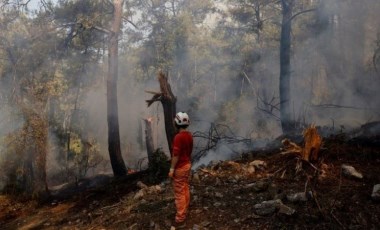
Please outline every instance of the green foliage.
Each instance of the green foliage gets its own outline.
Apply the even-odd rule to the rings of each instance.
[[[170,162],[168,158],[165,153],[161,149],[157,149],[153,154],[152,160],[149,164],[149,182],[154,183],[158,183],[167,178],[168,173],[170,168]]]
[[[47,139],[47,123],[45,119],[41,118],[39,114],[36,113],[32,110],[24,109],[24,115],[28,118],[20,129],[8,134],[4,140],[4,144],[6,147],[3,152],[4,156],[2,159],[1,165],[5,186],[4,191],[11,193],[22,194],[29,196],[33,196],[37,197],[45,191],[45,178],[44,173],[46,169]]]
[[[173,73],[178,73],[184,75],[188,73],[186,67],[189,63],[187,57],[190,45],[189,41],[193,38],[197,31],[196,26],[202,23],[207,14],[212,9],[212,5],[211,1],[185,1],[183,0],[174,2],[172,1],[141,1],[141,19],[138,23],[144,30],[150,32],[142,44],[141,49],[138,49],[140,57],[138,64],[146,75],[150,71],[152,67],[166,71],[172,70]]]
[[[78,177],[83,177],[89,169],[94,167],[102,161],[97,145],[93,144],[88,148],[83,147],[82,135],[86,124],[85,119],[86,113],[72,113],[72,111],[80,111],[80,89],[84,89],[95,82],[98,70],[99,48],[103,39],[103,34],[94,32],[93,27],[104,20],[100,10],[102,1],[59,1],[60,6],[51,8],[47,11],[42,11],[32,17],[23,14],[16,9],[8,10],[14,14],[2,11],[0,15],[1,28],[3,32],[0,36],[0,55],[5,58],[0,59],[1,99],[5,99],[22,116],[15,116],[14,121],[24,122],[24,128],[9,135],[21,141],[11,141],[3,150],[3,163],[6,169],[2,175],[9,187],[25,192],[44,187],[43,182],[46,178],[46,165],[48,121],[49,120],[49,131],[58,137],[56,150],[59,154],[58,163],[63,169],[74,170]],[[67,138],[68,128],[75,133],[72,144],[67,152]],[[75,127],[68,124],[67,120],[75,120]],[[71,164],[76,166],[66,165],[67,158],[71,159]]]
[[[81,178],[85,177],[88,171],[89,170],[95,167],[100,164],[103,160],[103,158],[100,154],[99,145],[95,139],[89,140],[91,141],[77,139],[76,142],[77,149],[75,149],[79,152],[76,152],[73,160],[72,161],[74,164],[76,178]]]

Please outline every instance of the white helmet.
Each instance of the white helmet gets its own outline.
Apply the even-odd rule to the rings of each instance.
[[[190,124],[190,120],[188,114],[183,112],[178,112],[175,117],[175,119],[174,119],[176,124],[180,126],[190,125],[188,124]]]

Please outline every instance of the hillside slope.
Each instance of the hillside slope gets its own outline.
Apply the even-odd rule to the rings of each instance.
[[[191,181],[192,200],[186,229],[377,229],[380,222],[380,203],[371,197],[373,186],[380,183],[380,136],[372,137],[368,139],[355,139],[347,140],[342,136],[335,136],[324,140],[324,144],[319,161],[312,164],[302,161],[291,155],[281,155],[280,149],[265,157],[261,152],[249,153],[234,161],[216,162],[193,173]],[[74,196],[55,198],[43,204],[27,201],[18,201],[5,196],[0,196],[0,229],[169,229],[175,213],[174,202],[170,181],[166,181],[158,185],[150,185],[146,183],[146,174],[137,174],[120,180],[108,182],[104,185],[76,193]],[[347,176],[342,169],[343,164],[352,166],[363,175],[362,179]]]

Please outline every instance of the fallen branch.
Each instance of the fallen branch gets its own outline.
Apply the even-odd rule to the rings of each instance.
[[[116,203],[116,204],[108,206],[105,206],[100,209],[101,210],[112,209],[116,208],[121,205],[123,204],[120,203]]]
[[[200,171],[201,171],[208,174],[212,176],[216,176],[218,175],[214,172],[212,172],[208,170],[204,169],[200,169]]]
[[[306,160],[300,159],[302,160],[305,162],[306,162],[313,168],[317,171],[319,172],[322,170],[319,169],[310,162],[309,161],[305,161]]]
[[[277,173],[281,172],[281,171],[286,169],[290,164],[289,162],[292,160],[289,160],[286,164],[286,165],[277,170],[273,173],[271,175],[273,178]]]
[[[283,151],[279,154],[285,155],[288,154],[293,153],[297,155],[301,156],[302,151],[302,147],[301,147],[295,143],[290,141],[289,139],[285,138],[286,139],[282,140],[282,144],[284,145],[285,151]]]
[[[311,187],[312,191],[312,196],[315,203],[319,211],[322,215],[323,216],[325,216],[324,212],[323,212],[319,203],[316,197],[315,192]]]
[[[333,213],[332,210],[330,213],[334,220],[344,229],[346,229],[346,228],[339,220]]]

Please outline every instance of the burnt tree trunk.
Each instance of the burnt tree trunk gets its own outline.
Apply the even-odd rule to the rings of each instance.
[[[112,25],[111,32],[109,35],[108,54],[108,64],[107,89],[107,110],[108,132],[108,148],[113,172],[115,176],[122,176],[127,174],[127,170],[121,154],[119,126],[118,111],[117,88],[118,68],[118,35],[120,31],[122,15],[122,7],[124,1],[120,0],[114,0],[113,2],[114,8]]]
[[[33,192],[40,197],[49,193],[47,182],[46,165],[47,161],[48,143],[48,123],[46,117],[37,115],[34,122],[36,127],[33,128],[36,147],[35,148],[37,156],[36,155],[35,164],[36,165],[35,182],[36,190]],[[33,127],[33,123],[32,126]]]
[[[152,123],[152,119],[151,119],[147,118],[149,119],[144,119],[145,127],[145,137],[146,145],[148,160],[148,165],[150,165],[152,161],[153,157],[154,149],[155,151],[153,140]]]
[[[148,107],[152,104],[157,101],[161,102],[163,107],[165,124],[165,128],[167,140],[170,153],[172,153],[172,142],[176,133],[176,131],[174,125],[174,119],[176,112],[176,98],[172,92],[170,84],[169,85],[167,77],[163,72],[159,72],[158,80],[160,84],[160,91],[159,93],[155,92],[150,92],[148,91],[146,92],[150,93],[154,94],[152,98],[153,99],[147,100],[148,106]]]
[[[24,105],[22,107],[22,111],[25,119],[25,123],[23,129],[24,135],[23,145],[23,151],[26,151],[27,156],[26,156],[24,164],[24,182],[25,192],[29,193],[33,198],[43,198],[47,195],[49,195],[49,190],[48,190],[46,169],[48,145],[48,125],[47,114],[41,113],[36,112],[34,109],[28,108]],[[35,110],[39,111],[43,111],[44,106],[40,106],[43,107]]]
[[[280,92],[280,101],[281,105],[280,110],[280,117],[283,134],[287,134],[295,130],[297,124],[295,120],[294,115],[292,117],[291,106],[290,86],[291,72],[291,64],[290,60],[291,48],[291,30],[292,20],[298,16],[306,13],[316,11],[315,7],[313,8],[301,11],[295,14],[293,12],[294,5],[296,1],[294,0],[281,0],[282,10],[281,39],[280,37],[280,84],[279,88]]]
[[[291,22],[294,0],[282,0],[282,23],[281,27],[280,50],[280,87],[279,85],[281,107],[280,108],[280,114],[282,130],[284,134],[291,132],[294,128],[294,121],[292,121],[291,112],[290,89],[290,71],[291,67],[290,62],[291,35]]]

